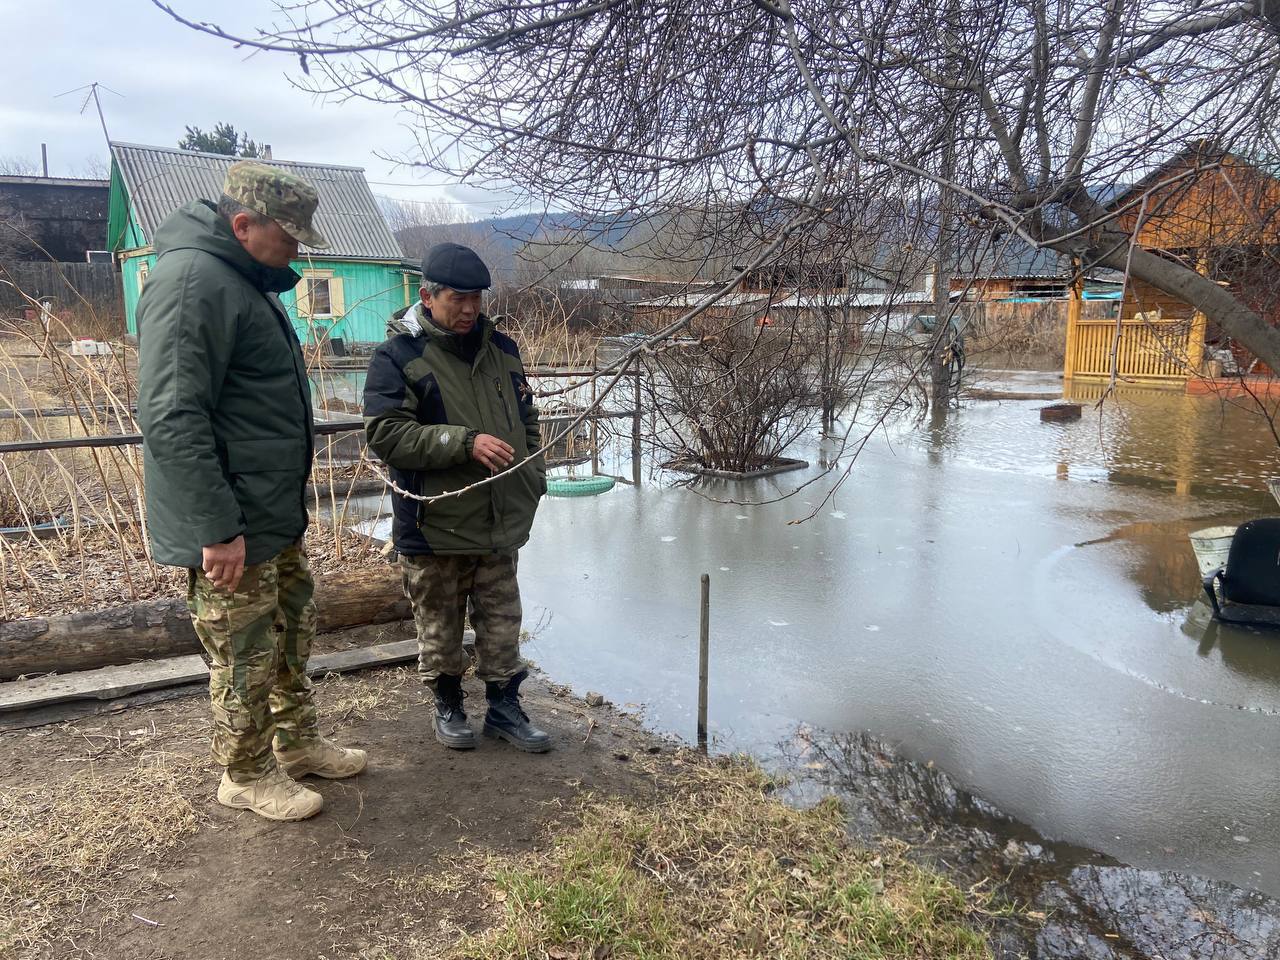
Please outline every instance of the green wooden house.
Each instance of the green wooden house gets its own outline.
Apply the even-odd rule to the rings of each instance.
[[[396,310],[416,300],[421,277],[416,265],[408,264],[371,191],[361,168],[263,159],[265,163],[288,170],[310,181],[320,194],[315,223],[332,245],[294,262],[293,267],[304,279],[294,290],[281,295],[301,341],[309,344],[340,337],[346,345],[377,343],[383,339],[386,320]],[[157,228],[171,212],[192,199],[218,200],[227,168],[239,158],[201,152],[112,142],[108,243],[120,263],[128,331],[135,336],[137,300],[156,258],[151,242]]]

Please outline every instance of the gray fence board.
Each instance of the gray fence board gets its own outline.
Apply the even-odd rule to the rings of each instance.
[[[0,280],[8,282],[0,282],[0,309],[11,316],[29,305],[18,290],[37,300],[51,299],[55,309],[84,310],[86,300],[96,313],[122,317],[124,310],[120,275],[111,263],[71,263],[40,261],[0,261]]]

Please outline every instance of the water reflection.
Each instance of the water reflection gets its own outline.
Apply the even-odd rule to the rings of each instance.
[[[1201,589],[1201,579],[1197,562],[1188,537],[1191,531],[1214,524],[1197,519],[1193,521],[1160,522],[1140,521],[1123,525],[1105,536],[1079,545],[1084,547],[1118,543],[1124,546],[1123,561],[1117,565],[1138,588],[1142,598],[1152,610],[1162,613],[1183,610],[1196,599]]]
[[[1075,479],[1139,485],[1184,496],[1228,494],[1237,490],[1265,491],[1265,478],[1280,473],[1280,451],[1261,414],[1246,403],[1207,396],[1187,396],[1178,391],[1121,385],[1102,402],[1103,385],[1072,382],[1066,398],[1085,405],[1084,415],[1079,421],[1040,423],[1038,411],[1044,400],[1010,400],[973,402],[954,412],[941,428],[917,432],[912,440],[931,450],[942,447],[950,457],[976,466]],[[1022,376],[1013,386],[1024,390],[1062,385],[1058,378],[1042,374]]]
[[[1280,628],[1223,623],[1213,619],[1208,603],[1199,599],[1187,609],[1181,628],[1183,633],[1197,642],[1196,654],[1202,658],[1211,659],[1216,652],[1218,660],[1229,670],[1240,675],[1266,681],[1280,686]]]

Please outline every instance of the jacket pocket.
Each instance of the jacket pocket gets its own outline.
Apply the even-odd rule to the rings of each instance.
[[[301,437],[271,438],[227,441],[227,466],[232,488],[249,533],[280,532],[291,534],[305,525],[303,486],[306,469],[306,439]]]
[[[430,503],[418,502],[418,526],[433,551],[447,553],[470,552],[488,552],[492,545],[493,521],[490,510],[491,489],[487,486],[455,496],[448,496]],[[459,490],[487,475],[481,468],[473,470],[465,467],[449,471],[436,471],[424,482],[422,494],[428,497]]]
[[[300,472],[305,471],[305,459],[306,441],[305,437],[280,437],[274,438],[226,440],[228,472],[232,474],[289,471]]]

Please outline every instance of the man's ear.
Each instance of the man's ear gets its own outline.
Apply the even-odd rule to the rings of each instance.
[[[251,224],[251,219],[249,215],[242,211],[233,215],[230,221],[230,225],[235,236],[239,239],[243,241],[248,235]]]

